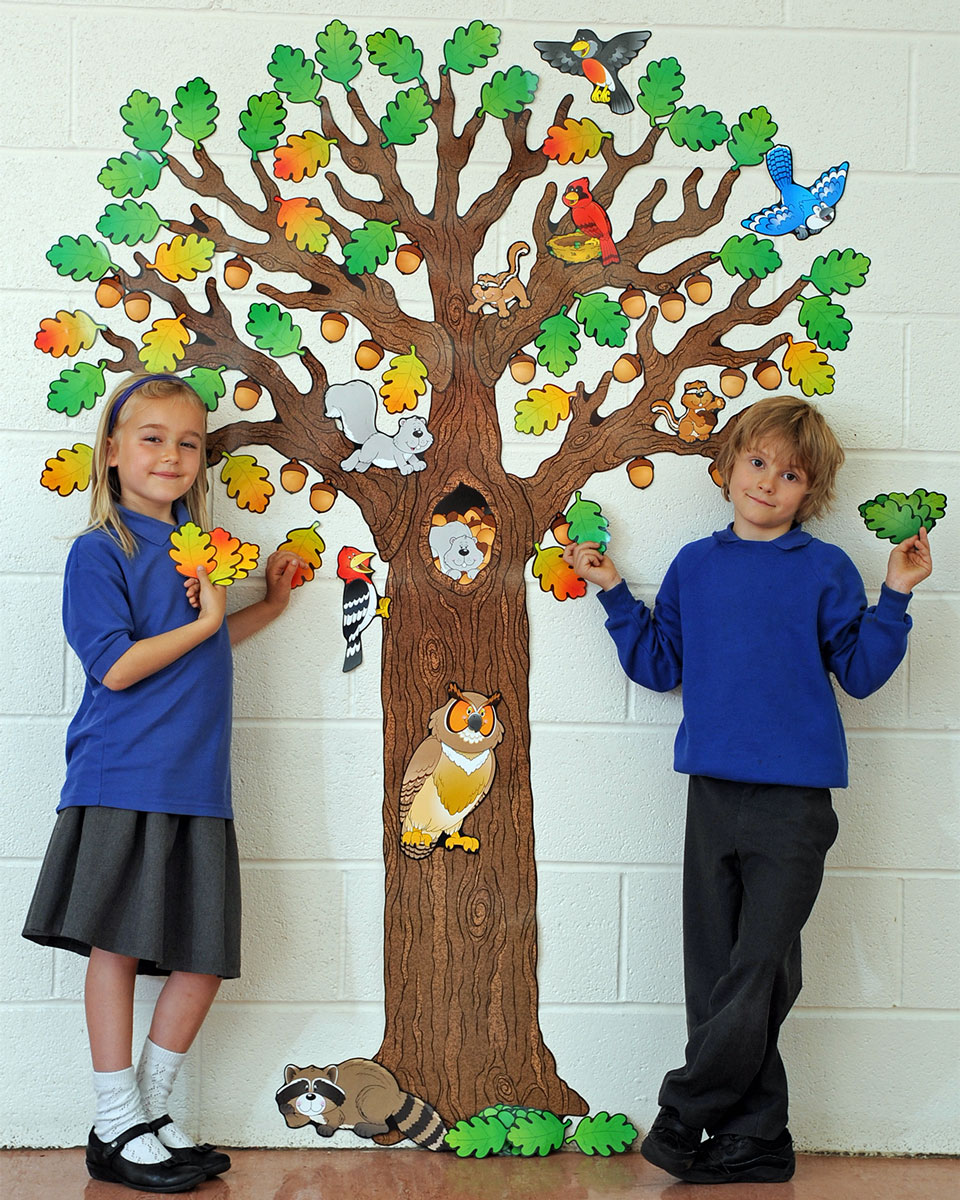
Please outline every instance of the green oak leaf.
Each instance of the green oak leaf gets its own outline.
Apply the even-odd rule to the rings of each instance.
[[[720,113],[715,111],[707,112],[702,104],[690,108],[678,106],[665,127],[676,146],[685,146],[694,151],[704,150],[711,151],[728,139],[729,133]]]
[[[78,281],[88,279],[98,282],[108,271],[117,269],[111,261],[108,248],[104,243],[94,241],[85,233],[76,238],[65,235],[47,252],[46,258],[57,270],[61,276],[69,276]]]
[[[564,305],[559,312],[543,320],[540,326],[540,332],[535,340],[539,352],[537,361],[552,374],[558,377],[564,374],[576,361],[581,344],[578,337],[579,324],[566,315],[567,309]]]
[[[349,241],[344,244],[343,251],[347,271],[352,275],[357,275],[375,272],[377,267],[386,263],[390,255],[396,248],[396,239],[395,230],[399,222],[395,221],[387,223],[375,220],[367,220],[361,229],[354,231]]]
[[[754,276],[762,279],[780,268],[782,261],[772,242],[768,239],[758,239],[755,234],[749,233],[743,236],[731,235],[718,252],[713,252],[711,257],[720,261],[728,275],[739,275],[746,280]]]
[[[317,60],[320,64],[323,75],[331,82],[342,84],[350,92],[350,82],[361,70],[360,57],[361,51],[355,33],[339,20],[334,20],[329,23],[324,30],[317,34],[318,55]]]
[[[140,151],[160,152],[172,136],[172,131],[167,123],[167,112],[161,108],[159,100],[139,89],[133,91],[119,111],[124,119],[123,132],[131,138],[135,147]]]
[[[444,64],[440,71],[444,73],[454,72],[466,75],[484,67],[499,51],[500,30],[477,19],[471,22],[469,26],[457,28],[453,36],[444,43]]]
[[[418,86],[397,94],[395,99],[388,102],[385,114],[380,123],[380,128],[384,135],[383,147],[394,145],[410,145],[427,130],[431,114],[433,110],[423,87]]]
[[[240,140],[250,150],[252,158],[256,158],[260,153],[275,149],[279,143],[287,113],[280,96],[275,90],[249,97],[248,106],[240,115],[241,128],[238,135]]]
[[[853,287],[863,286],[870,266],[870,258],[849,248],[843,251],[833,249],[825,256],[819,257],[812,263],[809,274],[802,277],[814,285],[824,295],[835,294],[846,295]]]
[[[456,1123],[446,1134],[446,1143],[451,1146],[459,1157],[472,1157],[483,1158],[491,1154],[498,1154],[506,1144],[507,1130],[495,1116],[485,1118],[477,1116]]]
[[[507,1140],[525,1156],[545,1156],[552,1151],[559,1149],[563,1143],[566,1131],[570,1124],[570,1120],[562,1120],[553,1113],[545,1112],[535,1112],[524,1116],[519,1116],[507,1133]]]
[[[638,1131],[623,1114],[611,1115],[602,1110],[593,1116],[586,1116],[579,1122],[576,1130],[566,1141],[575,1145],[584,1153],[588,1155],[598,1154],[605,1157],[615,1153],[622,1153],[631,1146],[638,1136]]]
[[[569,536],[572,541],[579,542],[591,541],[599,543],[602,553],[609,542],[609,523],[596,502],[582,498],[581,492],[577,491],[571,506],[563,516],[569,524]]]
[[[216,95],[204,79],[197,77],[176,90],[176,103],[171,109],[175,122],[175,127],[178,133],[197,147],[216,131],[216,119],[219,113],[216,103]]]
[[[651,125],[655,124],[655,118],[667,116],[673,113],[682,95],[684,76],[676,58],[668,57],[661,60],[649,62],[647,74],[642,76],[638,82],[639,90],[637,100],[639,107],[649,116]]]
[[[578,300],[576,318],[583,328],[585,333],[601,346],[610,345],[618,348],[625,343],[630,322],[619,303],[612,300],[601,291],[584,295],[574,292],[574,298]]]
[[[254,338],[258,348],[266,351],[276,358],[295,353],[301,355],[305,352],[300,347],[302,332],[300,328],[294,324],[290,313],[282,310],[277,304],[254,303],[249,310],[246,329]]]
[[[777,131],[777,126],[765,106],[759,106],[741,115],[738,123],[731,128],[727,147],[736,168],[759,164],[773,145],[773,140]]]
[[[802,298],[798,321],[821,348],[841,350],[846,349],[853,324],[845,317],[843,307],[832,302],[826,295]]]
[[[155,237],[161,227],[168,227],[169,223],[161,218],[152,205],[147,202],[140,204],[133,200],[127,198],[121,205],[109,204],[96,225],[97,230],[115,244],[126,244],[132,246],[142,242],[149,242]]]
[[[225,395],[227,385],[223,378],[223,372],[227,370],[227,366],[223,365],[217,368],[194,367],[188,374],[181,377],[184,383],[188,384],[200,397],[208,411],[215,411],[221,398]]]
[[[268,71],[275,81],[277,91],[285,95],[293,103],[316,103],[323,79],[315,70],[313,60],[308,58],[301,49],[285,45],[279,45],[275,47],[271,61],[268,65]]]
[[[481,88],[481,102],[479,110],[499,119],[504,119],[510,112],[520,112],[524,106],[532,102],[539,80],[538,75],[513,65],[507,72],[496,72]]]
[[[395,30],[389,28],[383,31],[369,35],[366,40],[367,51],[370,62],[379,69],[379,74],[393,78],[396,83],[400,84],[417,80],[423,85],[424,81],[421,73],[423,68],[423,55],[408,36],[401,37]]]
[[[159,182],[164,164],[148,152],[142,151],[135,154],[127,150],[117,158],[110,158],[97,176],[99,183],[117,198],[129,195],[137,198],[145,191],[154,189]]]
[[[925,524],[924,514],[902,494],[880,494],[872,500],[859,505],[858,509],[867,528],[876,534],[878,538],[885,539],[897,544],[915,535],[921,527],[932,528],[932,524]]]
[[[78,363],[73,367],[62,372],[56,381],[52,382],[48,391],[47,406],[53,411],[75,418],[81,411],[92,409],[98,399],[104,395],[106,388],[104,370],[108,360],[103,360],[98,364]]]

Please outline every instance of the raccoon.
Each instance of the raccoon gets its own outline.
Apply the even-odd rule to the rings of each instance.
[[[352,1130],[357,1136],[370,1138],[396,1130],[419,1145],[431,1150],[439,1150],[445,1147],[446,1126],[438,1114],[429,1104],[402,1090],[390,1072],[372,1060],[353,1058],[339,1064],[325,1067],[286,1065],[283,1083],[276,1094],[276,1103],[289,1128],[298,1128],[313,1122],[318,1136],[331,1137],[340,1129]]]

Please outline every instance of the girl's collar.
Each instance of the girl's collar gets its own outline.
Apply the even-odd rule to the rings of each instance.
[[[174,530],[190,519],[188,510],[182,500],[177,500],[173,506],[174,525],[134,511],[119,505],[117,507],[124,523],[137,537],[156,545],[164,545],[169,542],[170,537]]]

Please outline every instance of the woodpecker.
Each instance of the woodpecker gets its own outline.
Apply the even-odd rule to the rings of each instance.
[[[377,616],[388,619],[390,599],[386,597],[380,598],[371,580],[373,573],[370,563],[374,552],[362,552],[351,546],[344,546],[338,554],[337,574],[344,582],[342,605],[342,630],[346,643],[343,672],[349,672],[360,665],[363,658],[361,638],[363,632]]]

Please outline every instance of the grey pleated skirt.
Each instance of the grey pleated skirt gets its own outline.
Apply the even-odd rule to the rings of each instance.
[[[57,947],[88,956],[92,947],[139,959],[138,973],[162,975],[177,970],[234,978],[240,975],[240,935],[241,903],[238,855],[233,820],[136,811],[105,807],[68,807],[58,814],[23,930],[24,937],[43,945]]]

